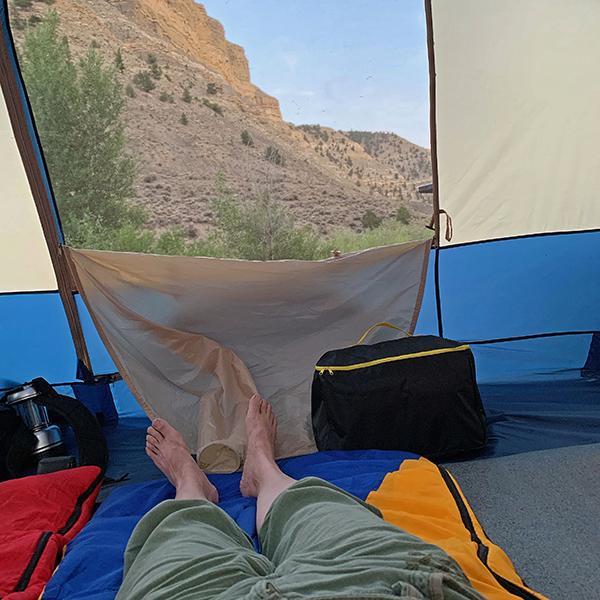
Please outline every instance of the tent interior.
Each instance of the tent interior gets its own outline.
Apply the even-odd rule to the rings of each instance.
[[[106,479],[98,497],[100,506],[44,590],[43,600],[85,597],[112,600],[117,590],[103,580],[101,560],[79,589],[74,588],[77,552],[94,554],[99,546],[85,547],[94,532],[115,507],[145,498],[142,512],[173,492],[143,449],[151,417],[162,416],[183,432],[188,446],[223,488],[236,520],[251,519],[251,504],[232,493],[245,454],[243,423],[248,397],[257,391],[273,404],[280,423],[278,454],[291,474],[323,476],[343,486],[344,477],[363,476],[357,496],[377,489],[386,474],[397,469],[408,453],[317,455],[310,423],[310,386],[316,362],[325,351],[354,344],[369,327],[384,320],[415,335],[432,334],[469,344],[475,357],[477,380],[486,412],[489,442],[483,451],[445,463],[490,538],[506,552],[528,587],[549,598],[590,597],[600,588],[597,560],[600,536],[593,524],[600,516],[600,279],[597,266],[600,243],[600,171],[595,164],[600,153],[600,79],[593,78],[600,52],[600,4],[586,0],[566,1],[425,0],[429,45],[435,239],[366,250],[320,261],[260,261],[137,254],[69,248],[65,243],[48,171],[20,71],[6,1],[0,5],[0,159],[0,263],[0,386],[2,393],[41,376],[62,395],[79,398],[99,418],[110,449]],[[113,548],[118,563],[135,519],[129,520]],[[395,337],[380,330],[367,339],[371,343]],[[72,432],[63,430],[69,449],[76,447]]]

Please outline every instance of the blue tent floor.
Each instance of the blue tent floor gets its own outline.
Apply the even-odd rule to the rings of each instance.
[[[455,477],[490,538],[507,552],[519,573],[532,588],[555,600],[577,597],[600,598],[600,573],[597,568],[600,534],[596,525],[600,518],[600,383],[579,378],[575,379],[520,383],[479,385],[488,418],[489,443],[484,452],[444,464]],[[117,485],[141,482],[164,477],[144,452],[146,429],[150,422],[146,417],[120,418],[118,426],[104,427],[111,453],[107,475],[115,479],[129,473],[125,482],[103,486],[99,499],[103,500]]]

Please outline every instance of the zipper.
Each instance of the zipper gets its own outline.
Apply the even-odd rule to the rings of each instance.
[[[463,345],[453,348],[444,348],[404,355],[389,357],[384,358],[362,363],[358,363],[353,365],[343,366],[316,366],[315,368],[322,376],[326,370],[330,375],[334,375],[334,371],[347,371],[364,368],[386,363],[409,359],[435,355],[452,352],[469,350],[470,349],[469,345]]]
[[[13,593],[24,591],[27,587],[33,574],[46,547],[53,534],[53,531],[44,531],[39,539],[34,552],[22,575],[13,591]]]
[[[472,520],[465,503],[455,483],[448,472],[442,467],[437,465],[441,475],[457,505],[463,524],[469,532],[471,537],[471,541],[477,544],[477,556],[495,579],[505,590],[514,595],[525,600],[540,600],[540,597],[532,592],[525,586],[521,586],[513,582],[506,579],[494,571],[488,563],[489,548],[484,544],[477,534]]]

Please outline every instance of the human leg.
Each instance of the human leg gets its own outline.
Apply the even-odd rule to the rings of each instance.
[[[216,506],[218,499],[217,491],[189,454],[181,436],[163,420],[156,420],[148,431],[146,451],[176,488],[176,499],[163,502],[149,512],[136,527],[127,546],[123,582],[117,600],[208,600],[224,594],[231,598],[243,598],[256,585],[260,586],[264,576],[272,572],[273,568],[269,560],[256,553],[250,539],[225,512]]]
[[[242,493],[245,497],[253,497],[257,499],[257,513],[256,518],[257,532],[261,529],[265,517],[274,500],[296,480],[282,473],[275,461],[275,447],[277,420],[269,403],[257,394],[250,399],[248,412],[246,418],[246,429],[248,445],[247,456],[240,486]]]
[[[483,600],[482,596],[475,591],[457,563],[438,547],[427,543],[382,519],[378,510],[331,484],[317,478],[305,478],[287,488],[273,503],[266,517],[259,535],[263,554],[272,561],[276,569],[270,579],[282,596],[296,594],[300,597],[352,597],[387,598],[401,596],[439,600]]]
[[[257,497],[257,525],[263,553],[274,563],[275,571],[268,579],[282,596],[297,597],[353,597],[388,598],[403,596],[441,600],[481,599],[480,595],[475,592],[457,563],[436,546],[430,545],[383,520],[379,511],[329,483],[316,478],[307,478],[298,482],[282,473],[275,462],[274,451],[276,420],[268,403],[258,396],[251,398],[246,424],[248,440],[248,455],[241,484],[243,495]]]

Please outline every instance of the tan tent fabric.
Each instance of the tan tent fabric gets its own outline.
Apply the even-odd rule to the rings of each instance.
[[[57,283],[39,218],[15,138],[4,98],[0,92],[0,180],[2,184],[0,191],[0,222],[2,226],[2,235],[0,235],[0,293],[11,292],[57,290]]]
[[[481,240],[548,232],[600,229],[600,170],[597,164],[600,153],[600,79],[597,74],[600,57],[600,3],[596,0],[451,0],[432,0],[433,33],[435,48],[437,107],[436,111],[438,150],[440,207],[451,215],[454,229],[452,244]]]
[[[421,301],[431,240],[362,251],[319,262],[297,261],[266,262],[146,255],[69,249],[82,295],[102,336],[124,378],[148,414],[162,416],[182,432],[191,451],[198,453],[198,463],[212,471],[234,471],[242,465],[245,449],[244,420],[248,399],[256,390],[272,403],[279,421],[277,454],[281,458],[315,451],[310,420],[310,387],[316,361],[325,351],[357,342],[361,335],[373,324],[386,320],[406,330],[413,330]],[[377,332],[368,341],[381,339],[387,332]]]

